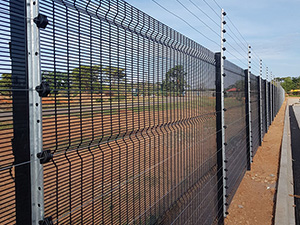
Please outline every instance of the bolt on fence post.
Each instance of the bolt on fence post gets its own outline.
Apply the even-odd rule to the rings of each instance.
[[[226,199],[227,191],[226,189],[227,185],[227,177],[226,158],[225,149],[226,151],[225,142],[225,116],[224,91],[224,79],[225,75],[224,64],[226,58],[224,54],[224,53],[226,49],[224,46],[225,41],[226,43],[226,39],[224,37],[225,31],[224,27],[226,23],[225,19],[223,18],[227,15],[226,14],[223,8],[221,11],[221,38],[220,42],[221,46],[220,52],[221,50],[220,67],[220,78],[221,86],[220,90],[221,100],[221,119],[222,141],[222,145],[221,150],[222,148],[222,152],[223,182],[223,213],[225,218],[228,213],[227,210],[227,197]]]
[[[260,144],[262,143],[263,139],[263,121],[262,114],[263,116],[262,111],[262,61],[260,58],[260,66],[259,83],[259,110],[260,126]]]
[[[253,161],[253,145],[252,136],[253,136],[252,132],[252,128],[251,123],[252,125],[251,110],[251,70],[251,47],[252,46],[248,45],[248,66],[246,82],[247,82],[247,89],[246,87],[247,95],[246,97],[247,101],[246,112],[248,128],[248,139],[249,145],[248,149],[249,153],[249,157],[248,170],[250,170],[252,161]]]
[[[39,153],[43,150],[42,131],[42,115],[41,98],[38,93],[35,89],[41,83],[40,52],[40,44],[39,29],[37,25],[34,21],[34,18],[37,18],[39,13],[39,6],[38,1],[34,0],[27,0],[27,19],[27,26],[27,30],[28,72],[29,106],[29,125],[30,133],[29,131],[30,147],[30,154],[31,186],[31,204],[32,224],[39,224],[39,221],[43,220],[44,213],[43,188],[43,167],[37,155]]]

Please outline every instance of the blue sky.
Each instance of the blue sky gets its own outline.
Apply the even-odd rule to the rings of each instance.
[[[259,74],[259,57],[263,60],[264,72],[263,77],[265,77],[266,65],[275,77],[300,76],[300,0],[253,0],[249,1],[233,0],[215,0],[226,12],[228,16],[226,27],[227,33],[225,34],[227,41],[227,59],[244,68],[247,66],[247,43],[251,45],[254,53],[252,57],[253,62],[252,67],[252,72],[257,75]],[[219,43],[219,37],[215,32],[220,33],[219,29],[220,18],[216,15],[214,11],[221,13],[218,5],[212,0],[154,0],[185,20],[198,30],[209,38]],[[219,51],[219,46],[205,38],[188,26],[182,21],[169,13],[151,0],[127,0],[127,2],[194,40],[214,52]],[[197,18],[185,9],[180,2],[190,10]],[[211,31],[207,26],[199,21],[200,19],[216,32]],[[210,17],[209,18],[194,5],[196,5]],[[244,40],[235,28],[237,28],[244,38]],[[208,7],[211,6],[215,11]],[[233,21],[233,25],[229,20]]]

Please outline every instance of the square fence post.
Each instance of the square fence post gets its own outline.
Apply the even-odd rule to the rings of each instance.
[[[259,128],[260,134],[259,132],[260,136],[260,145],[262,144],[263,138],[263,120],[262,116],[263,118],[262,109],[262,60],[260,60],[260,74],[258,78],[259,80],[258,89],[259,87],[259,122],[260,126]]]
[[[273,120],[273,96],[274,98],[273,91],[273,84],[272,77],[272,71],[271,74],[270,89],[270,126]]]
[[[248,164],[247,169],[250,170],[251,168],[251,164],[253,160],[253,143],[252,136],[253,138],[252,129],[251,123],[252,125],[251,108],[251,81],[250,77],[251,73],[251,47],[249,44],[248,49],[248,68],[249,69],[245,70],[245,98],[246,108],[245,106],[246,112],[246,127],[248,128],[247,131],[247,154]]]
[[[275,119],[276,111],[276,85],[274,81],[273,82],[273,97],[274,95],[273,100],[273,109],[274,115],[273,113]]]
[[[224,82],[223,81],[223,77],[221,74],[221,53],[215,53],[216,67],[216,124],[217,136],[216,134],[217,142],[217,159],[218,171],[217,175],[218,179],[218,208],[219,214],[218,216],[219,220],[219,224],[224,224],[224,218],[226,210],[225,207],[226,199],[225,194],[226,196],[226,191],[225,187],[226,183],[224,181],[225,172],[224,167],[225,154],[224,137],[225,136],[224,132],[224,100],[223,87]]]
[[[245,70],[245,107],[246,113],[245,111],[246,117],[246,125],[247,143],[247,170],[250,170],[251,168],[251,162],[252,158],[251,149],[251,121],[250,106],[251,108],[250,99],[250,89],[249,85],[250,81],[250,76],[248,76],[249,72],[249,70]]]
[[[40,82],[40,63],[39,40],[39,32],[34,20],[38,15],[38,1],[30,0],[22,1],[10,0],[10,21],[11,35],[10,50],[12,73],[12,93],[13,123],[14,137],[12,141],[12,145],[14,158],[15,182],[16,218],[16,224],[39,224],[43,219],[43,168],[37,155],[42,149],[42,124],[41,99],[35,89]]]
[[[265,101],[266,103],[266,133],[268,132],[269,124],[269,89],[268,74],[268,67],[266,67],[266,89],[265,94],[266,92],[266,99],[265,97],[266,101]]]
[[[41,81],[40,54],[40,44],[39,29],[47,27],[48,19],[39,13],[39,1],[33,0],[27,0],[27,25],[27,30],[28,72],[29,119],[29,129],[30,151],[30,160],[31,182],[31,208],[32,224],[44,224],[44,203],[43,198],[44,194],[43,183],[43,167],[42,163],[45,162],[51,158],[51,154],[44,154],[48,151],[43,152],[42,119],[42,104],[41,97],[45,97],[45,92],[43,92],[45,87]]]

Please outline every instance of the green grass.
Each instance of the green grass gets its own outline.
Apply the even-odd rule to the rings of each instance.
[[[0,130],[4,130],[11,129],[13,128],[13,124],[11,124],[7,122],[0,122]]]

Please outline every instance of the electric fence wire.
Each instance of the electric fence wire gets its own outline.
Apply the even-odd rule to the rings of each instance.
[[[196,18],[202,23],[215,34],[219,37],[221,35],[214,30],[206,23],[201,19],[198,17],[200,16],[198,16],[185,6],[180,0],[176,0],[179,4],[191,14]]]
[[[152,0],[153,2],[166,11],[182,21],[187,24],[187,25],[198,33],[211,42],[217,45],[218,46],[220,45],[215,41],[210,38],[201,32],[193,26],[187,21],[181,17],[177,15],[176,14],[165,7],[163,6],[155,0]]]
[[[202,1],[215,13],[217,17],[221,19],[221,15],[220,17],[219,13],[217,13],[211,5],[205,0]]]
[[[248,42],[242,34],[235,24],[231,19],[230,16],[226,16],[226,17],[230,23],[227,26],[228,28],[240,43],[243,43],[247,45],[245,46],[249,46],[249,44]],[[261,58],[253,48],[252,48],[251,52],[260,60]],[[242,41],[230,27],[232,25],[242,39]],[[213,0],[213,1],[220,10],[223,8],[218,4],[216,0]],[[208,3],[204,0],[203,0],[212,10],[214,8]],[[235,39],[234,41],[242,48],[240,49],[243,49],[240,44],[237,43]],[[229,36],[234,39],[229,33],[228,36]],[[265,62],[264,64],[266,65]]]
[[[207,17],[215,24],[220,28],[221,28],[220,24],[218,23],[210,16],[203,10],[191,0],[188,1],[190,2],[200,11],[205,15],[207,16],[205,17]],[[220,18],[218,15],[218,20]]]

